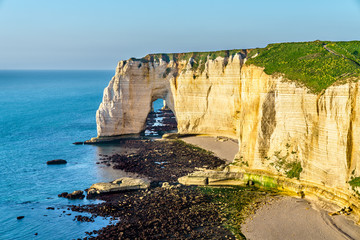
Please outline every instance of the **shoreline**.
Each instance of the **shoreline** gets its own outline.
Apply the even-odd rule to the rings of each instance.
[[[242,218],[234,220],[230,225],[228,216],[226,224],[233,234],[239,237],[245,236],[250,239],[262,239],[257,236],[265,236],[269,239],[279,239],[279,234],[284,237],[292,237],[291,235],[281,234],[281,228],[293,229],[290,232],[297,232],[296,239],[302,239],[302,237],[312,238],[319,235],[301,235],[306,229],[307,220],[310,216],[312,220],[311,227],[315,229],[321,229],[336,232],[330,236],[337,236],[337,238],[326,238],[329,239],[356,239],[360,233],[360,227],[357,226],[343,215],[339,216],[327,217],[328,212],[318,205],[313,201],[309,202],[302,199],[275,194],[278,200],[274,201],[272,196],[262,200],[261,195],[244,205],[245,209],[250,207],[251,211],[246,211],[240,210]],[[147,176],[151,175],[158,174],[158,177],[154,176],[149,177],[154,181],[149,191],[153,202],[160,202],[168,208],[174,205],[167,201],[164,192],[171,194],[179,190],[183,194],[195,199],[195,195],[192,189],[207,189],[202,187],[177,187],[176,178],[173,171],[170,175],[166,169],[168,163],[164,160],[158,160],[163,157],[169,157],[173,159],[179,159],[175,152],[183,153],[185,148],[189,148],[190,152],[185,153],[186,158],[192,152],[199,153],[226,160],[229,163],[231,155],[237,151],[237,143],[230,139],[205,136],[187,136],[176,140],[164,140],[154,141],[138,140],[142,144],[149,142],[147,146],[135,154],[131,154],[122,157],[114,155],[106,159],[102,164],[112,164],[115,169],[116,164],[122,166],[124,170]],[[107,195],[103,197],[107,205],[99,205],[90,207],[89,211],[97,214],[101,216],[106,216],[106,212],[99,210],[101,206],[105,208],[113,208],[113,203],[125,196],[142,195],[142,200],[146,195],[144,190],[139,192],[112,194]],[[83,238],[86,239],[110,239],[111,233],[117,235],[114,231],[115,225],[110,225],[100,231],[95,231],[91,234],[103,234],[98,238]],[[224,204],[227,199],[222,199],[218,205],[217,211],[211,212],[212,216],[219,214],[223,214],[226,209],[230,209],[231,202]],[[195,228],[190,230],[182,237],[190,236],[205,237]],[[187,172],[193,171],[197,168],[190,161],[190,169],[186,161],[176,166],[188,168]],[[287,215],[282,214],[283,205],[296,210],[294,214]],[[265,190],[252,187],[248,188],[243,188],[263,194],[270,196]],[[267,226],[268,220],[262,220],[271,217],[271,222],[275,224],[272,228],[280,230],[274,231],[262,226]],[[223,218],[221,224],[218,222],[212,224],[218,228],[223,229],[219,232],[228,231],[223,228],[225,223]],[[151,202],[148,198],[148,202],[144,205],[141,205],[141,200],[136,201],[142,206],[146,206],[148,212],[152,211],[150,207]],[[228,233],[224,235],[216,235],[218,239],[233,239]],[[143,167],[141,161],[145,155],[151,157]],[[315,210],[310,210],[302,207],[308,203],[312,206],[317,206]],[[163,182],[170,181],[171,189],[161,187]],[[164,214],[159,223],[164,224],[170,215]],[[159,168],[159,163],[167,163],[153,172],[151,170],[154,166]],[[203,211],[213,203],[207,202],[203,207]],[[223,196],[227,189],[226,187],[218,191],[225,191],[219,195]],[[129,211],[136,215],[134,208],[128,208]],[[216,195],[210,193],[209,198],[215,198]],[[187,201],[178,203],[180,208]],[[178,176],[185,174],[174,166],[170,169],[174,168],[183,173]],[[116,218],[117,214],[113,213],[112,217]],[[146,230],[148,226],[140,225]],[[88,211],[81,207],[80,211]],[[195,204],[205,204],[200,201]],[[129,140],[134,143],[138,141],[136,140]],[[236,187],[229,187],[229,189],[236,189]],[[192,216],[197,216],[192,213],[188,212]],[[180,145],[184,148],[177,149]],[[244,199],[239,199],[241,204]],[[175,144],[173,148],[168,147]],[[204,167],[202,162],[200,168]],[[231,198],[232,194],[226,197]],[[329,221],[335,223],[331,225]],[[116,224],[118,228],[121,224]],[[174,225],[174,230],[178,227]],[[215,154],[209,154],[210,151]],[[209,231],[215,234],[213,230]],[[149,217],[144,215],[143,218]],[[206,218],[202,220],[206,222]],[[316,230],[313,234],[317,234]],[[137,235],[130,235],[134,237]],[[188,144],[180,143],[184,142]]]
[[[245,236],[250,239],[265,239],[274,240],[289,237],[293,239],[360,239],[360,226],[355,224],[355,221],[349,216],[339,215],[329,216],[330,212],[337,212],[340,208],[333,204],[317,201],[313,199],[304,199],[281,195],[283,200],[272,202],[268,205],[266,204],[254,214],[249,216],[247,220],[242,225],[241,229]],[[197,145],[204,148],[209,151],[217,151],[217,155],[224,158],[233,149],[225,148],[220,151],[218,146],[214,146],[217,141],[215,137],[206,137],[198,138],[193,136],[189,143]],[[310,231],[310,229],[320,229],[325,234],[320,236],[318,231]],[[292,211],[292,214],[282,214],[287,210],[288,212]],[[272,226],[268,226],[270,218]],[[283,229],[289,230],[284,234]],[[328,231],[333,233],[331,234],[325,233]],[[310,208],[304,206],[309,204]],[[312,221],[310,225],[308,221]],[[186,138],[181,140],[186,141]],[[288,208],[285,211],[284,207]]]

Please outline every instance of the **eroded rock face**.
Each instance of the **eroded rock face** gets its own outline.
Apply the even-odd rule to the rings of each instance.
[[[239,53],[229,58],[218,57],[214,60],[208,59],[204,69],[192,69],[192,59],[179,61],[144,61],[138,60],[120,61],[115,75],[104,92],[103,100],[97,112],[98,137],[103,137],[137,133],[144,129],[146,117],[150,111],[152,101],[158,98],[164,98],[167,106],[176,114],[179,133],[190,133],[226,136],[239,139],[239,151],[234,162],[245,169],[258,170],[342,190],[350,190],[348,182],[352,177],[360,177],[360,152],[358,148],[360,143],[359,100],[359,84],[355,82],[342,83],[341,85],[333,85],[319,94],[312,93],[305,87],[298,85],[279,76],[269,76],[260,67],[244,64],[245,60]]]
[[[120,61],[117,67],[115,75],[110,82],[104,91],[103,100],[96,114],[97,129],[99,137],[110,136],[114,136],[128,134],[135,134],[141,132],[145,127],[146,118],[151,109],[152,102],[159,98],[165,99],[168,107],[174,112],[174,105],[171,91],[170,90],[170,79],[173,74],[164,75],[168,67],[173,69],[174,62],[168,64],[163,61],[152,63],[144,63],[140,61]]]
[[[236,138],[237,121],[235,121],[239,106],[240,70],[243,62],[242,57],[238,54],[226,60],[226,68],[224,58],[219,57],[214,60],[208,60],[204,70],[193,70],[190,61],[170,62],[162,61],[144,62],[140,60],[119,61],[115,75],[104,91],[103,100],[96,114],[98,137],[105,137],[139,133],[144,130],[146,118],[151,109],[152,102],[159,98],[164,99],[166,106],[172,110],[176,116],[179,133],[204,133],[228,136]]]
[[[242,69],[241,78],[241,100],[239,134],[239,151],[237,160],[252,169],[260,169],[291,177],[292,170],[300,172],[297,178],[333,187],[348,188],[347,182],[351,176],[358,176],[360,163],[358,146],[359,142],[359,119],[356,115],[359,109],[358,83],[349,83],[330,87],[318,95],[310,93],[307,89],[285,80],[280,77],[273,77],[265,74],[262,69],[254,66],[246,66]]]

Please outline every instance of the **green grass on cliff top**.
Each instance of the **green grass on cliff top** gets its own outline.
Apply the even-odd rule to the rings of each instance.
[[[192,69],[202,72],[205,68],[205,64],[208,58],[213,60],[217,57],[229,57],[239,53],[243,56],[248,58],[246,64],[252,64],[257,66],[264,67],[264,72],[270,75],[279,74],[283,74],[286,79],[299,82],[315,93],[319,93],[336,82],[345,80],[352,78],[356,80],[360,78],[360,41],[339,42],[321,41],[316,41],[312,42],[282,43],[270,44],[264,48],[251,49],[247,50],[241,49],[206,52],[173,53],[165,54],[150,54],[140,59],[133,58],[132,60],[147,62],[159,61],[161,59],[167,62],[174,61],[188,60],[192,57],[195,61],[192,64]]]
[[[271,44],[264,48],[251,50],[248,56],[249,60],[245,63],[263,67],[265,72],[270,75],[279,73],[283,74],[286,79],[298,81],[303,84],[315,93],[319,93],[337,81],[345,80],[351,77],[360,78],[360,41],[342,42],[317,41],[313,42],[285,43]]]

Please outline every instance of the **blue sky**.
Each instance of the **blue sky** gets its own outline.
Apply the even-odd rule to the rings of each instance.
[[[286,0],[223,0],[219,1],[207,0],[138,0],[134,1],[110,0],[0,0],[0,69],[114,69],[118,60],[144,56],[149,53],[168,52],[202,51],[262,47],[270,43],[279,42],[326,40],[360,40],[360,0],[301,0],[296,1]]]

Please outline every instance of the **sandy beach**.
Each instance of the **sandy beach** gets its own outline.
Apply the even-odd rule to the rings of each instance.
[[[248,218],[242,226],[242,231],[247,239],[253,240],[264,239],[268,240],[289,239],[332,239],[336,240],[341,239],[360,239],[360,226],[355,224],[349,217],[342,215],[329,216],[329,211],[336,211],[341,209],[336,207],[325,210],[320,204],[310,200],[284,196],[280,196],[275,200],[270,202],[266,202],[256,213]],[[216,137],[200,136],[190,137],[182,138],[185,142],[193,144],[215,153],[214,155],[231,162],[239,148],[235,140],[219,141]]]
[[[186,142],[200,147],[212,152],[218,157],[225,160],[229,163],[232,162],[235,156],[238,151],[238,144],[236,140],[227,138],[219,138],[208,136],[188,136],[190,137],[185,137],[181,138],[182,140]]]
[[[252,216],[250,216],[242,226],[242,232],[249,240],[264,239],[270,240],[285,239],[322,239],[327,240],[332,239],[336,240],[345,239],[360,239],[360,227],[355,225],[352,221],[348,219],[343,215],[329,216],[326,210],[319,208],[314,202],[310,202],[306,200],[289,197],[280,197],[280,198],[272,202],[266,204],[261,208]]]

